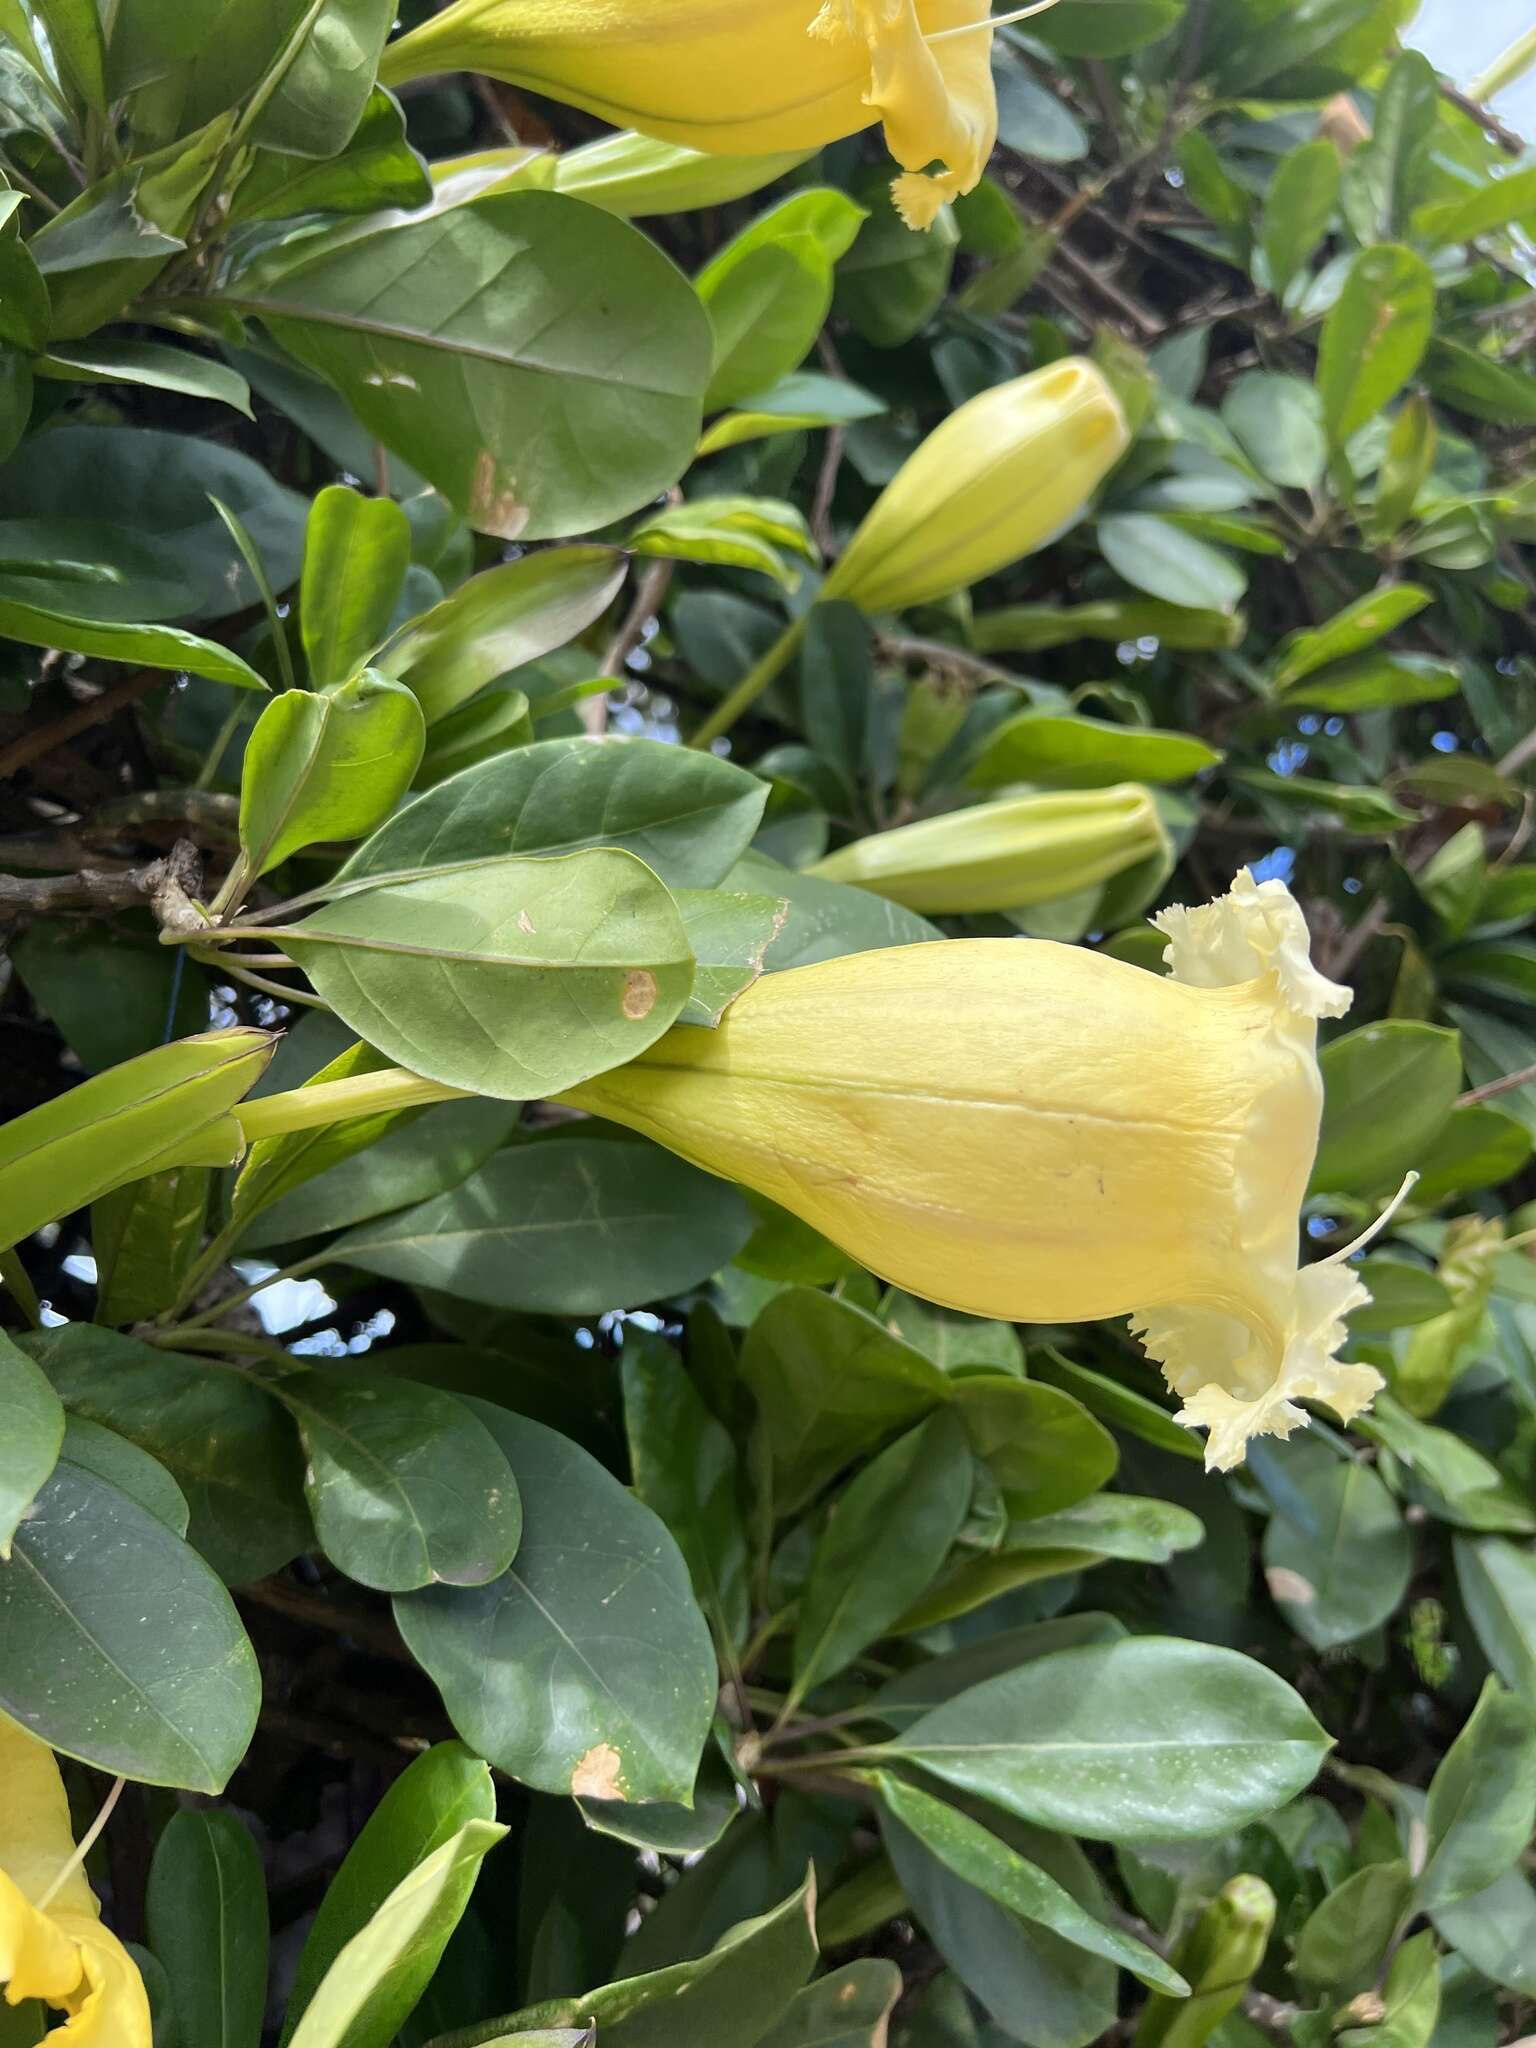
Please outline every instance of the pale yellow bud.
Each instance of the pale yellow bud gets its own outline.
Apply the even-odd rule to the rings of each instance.
[[[1171,973],[1166,980],[1084,949],[1025,939],[957,941],[860,954],[765,977],[727,1010],[718,1030],[675,1029],[631,1064],[582,1084],[564,1099],[640,1131],[706,1169],[746,1184],[802,1218],[880,1277],[937,1304],[988,1318],[1053,1323],[1128,1315],[1184,1404],[1181,1420],[1209,1428],[1208,1462],[1223,1469],[1239,1461],[1252,1434],[1287,1434],[1304,1419],[1297,1398],[1319,1399],[1348,1420],[1382,1384],[1371,1368],[1337,1362],[1347,1312],[1367,1298],[1353,1271],[1339,1261],[1298,1269],[1298,1219],[1317,1144],[1323,1092],[1315,1055],[1317,1017],[1342,1014],[1351,998],[1312,969],[1301,911],[1281,883],[1256,884],[1246,870],[1220,902],[1161,914]]]
[[[919,446],[874,504],[823,587],[822,597],[848,600],[868,613],[897,610],[957,592],[1042,547],[1073,523],[1129,443],[1128,428],[1117,399],[1097,366],[1083,358],[1069,358],[983,392],[949,415]]]
[[[1168,837],[1150,791],[1136,784],[1096,790],[1034,794],[986,803],[859,839],[823,859],[810,872],[857,886],[923,914],[955,914],[1010,910],[1045,903],[1092,887],[1169,849]]]
[[[997,112],[990,65],[989,0],[825,0],[754,0],[726,7],[717,0],[458,0],[386,49],[378,78],[389,87],[436,71],[471,70],[518,84],[588,110],[620,126],[709,153],[740,155],[811,150],[882,121],[891,153],[906,172],[893,186],[895,201],[912,227],[927,228],[947,201],[977,185],[996,139]]]

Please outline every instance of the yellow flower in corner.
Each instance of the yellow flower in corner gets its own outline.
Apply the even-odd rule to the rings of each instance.
[[[648,135],[704,152],[742,155],[815,149],[880,121],[903,175],[892,186],[896,202],[910,226],[928,227],[946,201],[978,184],[996,138],[997,116],[991,64],[990,0],[675,0],[459,0],[387,48],[379,77],[389,87],[436,71],[471,70],[527,87]]]
[[[1342,1015],[1351,997],[1312,968],[1301,910],[1281,883],[1256,884],[1246,869],[1219,902],[1160,915],[1171,973],[1164,979],[1091,951],[1033,940],[960,940],[861,954],[764,977],[727,1011],[717,1031],[677,1028],[631,1064],[582,1084],[564,1099],[636,1129],[707,1169],[742,1182],[797,1214],[882,1278],[939,1304],[993,1319],[1052,1323],[1127,1316],[1184,1404],[1180,1420],[1208,1429],[1207,1463],[1228,1469],[1254,1434],[1286,1435],[1304,1419],[1298,1399],[1321,1400],[1347,1421],[1382,1385],[1370,1367],[1338,1362],[1346,1313],[1369,1298],[1346,1263],[1298,1266],[1299,1213],[1316,1149],[1323,1097],[1315,1050],[1318,1017]]]
[[[151,2048],[151,2015],[140,1972],[118,1938],[101,1924],[98,1902],[76,1857],[65,1790],[51,1749],[13,1723],[0,1717],[0,1984],[11,2007],[34,2001],[63,2017],[41,2035],[37,2048]]]

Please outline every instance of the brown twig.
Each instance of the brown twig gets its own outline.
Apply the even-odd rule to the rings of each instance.
[[[35,731],[24,734],[0,751],[0,781],[5,779],[75,737],[79,733],[113,715],[119,709],[147,694],[155,685],[170,680],[165,669],[143,669],[83,703],[55,721]]]
[[[982,657],[942,642],[908,636],[881,634],[876,637],[876,651],[887,660],[921,665],[979,685],[1001,684],[1016,688],[1026,688],[1025,679]]]
[[[1474,1106],[1503,1094],[1536,1082],[1536,1065],[1531,1065],[1471,1090],[1458,1097],[1455,1106],[1459,1108]]]
[[[1502,122],[1498,116],[1442,77],[1438,81],[1440,96],[1471,118],[1508,153],[1517,157],[1523,155],[1526,145],[1516,133]]]
[[[202,870],[200,852],[190,841],[180,840],[168,855],[137,867],[81,868],[71,873],[27,878],[0,874],[0,921],[14,923],[25,917],[50,915],[61,910],[80,909],[104,916],[129,907],[148,905],[164,925],[184,923],[189,899],[201,892]]]

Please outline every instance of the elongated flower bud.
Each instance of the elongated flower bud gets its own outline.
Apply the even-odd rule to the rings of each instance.
[[[1225,2018],[1237,2007],[1263,1962],[1275,1925],[1277,1902],[1271,1887],[1260,1877],[1244,1874],[1231,1878],[1180,1941],[1171,1960],[1191,1987],[1188,1999],[1174,1999],[1155,1991],[1144,2010],[1134,2038],[1134,2048],[1202,2048]]]
[[[1036,794],[991,802],[869,836],[845,846],[815,865],[811,873],[858,886],[925,915],[1001,911],[1044,903],[1092,887],[1169,848],[1167,835],[1150,791],[1136,784],[1098,790]]]
[[[1209,1428],[1208,1463],[1229,1468],[1255,1433],[1287,1434],[1304,1419],[1296,1398],[1320,1399],[1348,1420],[1382,1385],[1371,1368],[1336,1362],[1347,1312],[1369,1297],[1345,1264],[1297,1267],[1298,1217],[1316,1148],[1322,1105],[1315,1020],[1345,1011],[1351,997],[1312,969],[1301,911],[1281,883],[1256,884],[1245,869],[1224,899],[1161,914],[1172,974],[1165,980],[1102,955],[1041,940],[963,940],[861,954],[764,977],[728,1010],[717,1030],[675,1029],[631,1064],[582,1084],[564,1099],[640,1131],[708,1170],[746,1184],[802,1218],[887,1282],[946,1307],[1007,1321],[1066,1322],[1127,1315],[1184,1403],[1181,1420]]]
[[[996,138],[997,114],[990,64],[989,0],[824,0],[758,0],[723,7],[718,0],[458,0],[385,50],[379,82],[392,86],[435,71],[472,70],[534,89],[642,133],[711,153],[743,155],[813,149],[882,121],[891,152],[907,173],[895,181],[893,197],[911,227],[928,227],[946,201],[977,185]]]
[[[847,599],[868,613],[901,609],[964,589],[1048,543],[1075,519],[1128,445],[1128,429],[1118,401],[1097,367],[1084,358],[1069,358],[983,392],[960,407],[923,441],[877,500],[824,585],[822,597]]]

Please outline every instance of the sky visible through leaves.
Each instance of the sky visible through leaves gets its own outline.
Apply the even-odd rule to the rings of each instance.
[[[1407,38],[1425,51],[1447,74],[1465,83],[1536,22],[1536,0],[1452,0],[1425,0]],[[1535,68],[1498,97],[1496,104],[1505,117],[1528,133],[1536,132],[1536,72]]]

